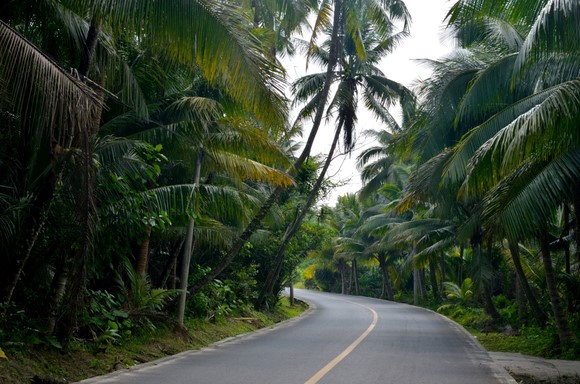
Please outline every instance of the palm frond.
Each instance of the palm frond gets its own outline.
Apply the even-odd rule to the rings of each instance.
[[[63,141],[79,132],[84,127],[91,126],[97,112],[101,107],[101,103],[93,91],[81,82],[61,69],[58,65],[5,23],[0,20],[0,77],[11,93],[17,114],[24,117],[21,121],[30,122],[29,130],[35,130],[34,134],[44,134],[51,137],[64,147],[68,147],[70,143]]]

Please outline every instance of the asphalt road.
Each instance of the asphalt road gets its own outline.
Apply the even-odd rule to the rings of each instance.
[[[128,370],[86,380],[81,383],[198,384],[313,384],[317,383],[348,384],[484,384],[515,383],[504,370],[498,367],[484,349],[460,327],[435,313],[411,306],[374,299],[297,290],[296,296],[313,304],[313,308],[303,317],[274,328],[230,340],[199,351],[187,352]]]

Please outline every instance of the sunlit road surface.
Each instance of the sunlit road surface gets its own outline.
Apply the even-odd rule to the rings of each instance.
[[[305,316],[277,327],[229,340],[201,350],[187,352],[130,369],[83,381],[81,383],[166,384],[204,383],[219,384],[311,384],[319,383],[346,384],[475,384],[515,383],[463,329],[435,313],[411,306],[374,299],[298,290],[296,296],[311,303],[313,307]]]

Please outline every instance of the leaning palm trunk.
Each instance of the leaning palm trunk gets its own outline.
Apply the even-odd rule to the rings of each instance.
[[[342,10],[342,0],[335,0],[334,5],[334,20],[326,74],[324,84],[319,101],[311,130],[309,136],[301,154],[293,165],[289,173],[295,173],[310,155],[314,141],[323,118],[324,112],[333,78],[333,72],[338,60],[338,56],[340,41],[338,34]],[[190,293],[196,292],[215,278],[230,264],[239,253],[245,244],[256,231],[260,228],[261,222],[270,210],[273,205],[277,202],[283,191],[282,187],[277,187],[261,207],[242,233],[232,245],[224,258],[207,274],[188,289]]]
[[[309,193],[308,198],[291,224],[287,229],[282,239],[275,256],[274,268],[270,269],[267,275],[263,291],[258,301],[258,306],[263,306],[269,298],[273,296],[275,284],[279,277],[283,264],[285,253],[289,245],[290,241],[299,229],[304,218],[316,200],[318,196],[321,187],[326,176],[327,171],[332,161],[337,144],[344,124],[340,122],[336,130],[334,138],[330,149],[323,167],[314,185]]]
[[[524,292],[527,299],[531,307],[535,317],[537,321],[541,324],[545,324],[547,320],[546,314],[544,312],[540,307],[526,277],[521,264],[520,256],[518,246],[514,241],[508,239],[508,245],[516,274],[518,284]]]
[[[540,234],[540,240],[541,252],[545,273],[547,288],[555,321],[559,336],[560,345],[567,345],[572,341],[574,337],[570,329],[560,302],[560,299],[556,284],[552,260],[549,248],[549,243],[547,235],[544,230]]]

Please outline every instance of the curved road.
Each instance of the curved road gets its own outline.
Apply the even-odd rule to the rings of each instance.
[[[457,325],[434,313],[417,307],[369,298],[296,290],[296,296],[311,303],[312,308],[305,316],[276,327],[229,340],[198,351],[191,351],[134,368],[82,381],[82,383],[165,384],[306,384],[324,383],[341,384],[388,384],[487,384],[516,383],[507,373],[496,365],[485,350]]]

